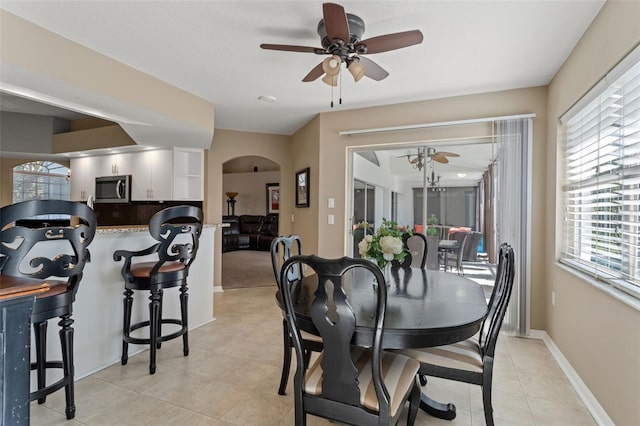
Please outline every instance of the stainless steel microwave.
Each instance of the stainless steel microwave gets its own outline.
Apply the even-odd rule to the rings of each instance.
[[[95,203],[122,203],[130,201],[131,185],[131,175],[121,175],[119,176],[112,176],[96,177],[95,182]]]

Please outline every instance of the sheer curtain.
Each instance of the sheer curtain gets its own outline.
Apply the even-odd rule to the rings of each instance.
[[[494,173],[496,179],[495,204],[495,215],[496,251],[501,243],[507,242],[514,248],[516,255],[516,273],[511,301],[503,325],[505,329],[520,335],[527,335],[529,331],[529,273],[530,211],[530,154],[532,134],[532,118],[527,118],[495,121],[498,153]]]

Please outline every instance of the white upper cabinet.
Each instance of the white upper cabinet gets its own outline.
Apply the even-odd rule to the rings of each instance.
[[[70,183],[70,195],[72,201],[86,201],[90,195],[95,197],[95,177],[99,176],[101,172],[101,157],[79,157],[70,159],[71,180]]]
[[[173,152],[170,150],[152,150],[131,154],[131,164],[133,170],[132,177],[132,200],[137,201],[163,201],[172,199],[172,184]]]
[[[174,148],[173,153],[173,199],[178,201],[181,200],[202,201],[204,193],[204,153],[203,149]]]
[[[132,154],[128,153],[123,153],[119,154],[114,154],[100,157],[101,161],[100,176],[109,176],[128,175],[132,174]]]

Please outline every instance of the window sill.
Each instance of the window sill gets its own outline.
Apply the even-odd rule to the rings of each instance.
[[[562,263],[556,262],[557,267],[582,280],[605,293],[632,308],[640,312],[640,299],[612,285],[595,279],[591,276]]]

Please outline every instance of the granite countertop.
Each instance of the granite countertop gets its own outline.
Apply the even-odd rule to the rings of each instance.
[[[112,234],[123,233],[144,232],[148,232],[148,225],[117,225],[115,226],[98,226],[96,230],[96,234]],[[203,227],[206,228],[214,227],[215,228],[219,227],[222,224],[204,224]]]

